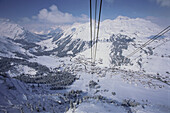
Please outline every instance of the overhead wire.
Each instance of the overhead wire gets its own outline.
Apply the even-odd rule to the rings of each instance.
[[[91,63],[93,61],[92,56],[93,52],[92,54],[92,1],[90,0],[90,38],[91,42],[90,40],[91,52]]]
[[[151,50],[153,50],[157,48],[170,41],[170,40],[165,40],[167,41],[164,41],[160,44],[152,48]],[[136,60],[142,56],[143,55],[145,54],[143,53],[144,54],[140,55],[131,60],[131,62]]]
[[[96,43],[94,57],[94,63],[96,59],[97,44],[98,42],[99,29],[100,25],[101,12],[102,4],[102,0],[100,1],[100,5],[99,16],[98,22],[97,35],[96,40],[95,44]]]
[[[97,37],[96,34],[96,23],[97,7],[97,0],[95,0],[95,15],[94,30],[94,34],[92,32],[92,0],[90,0],[90,32],[91,48],[91,61],[92,63],[95,63],[97,51],[98,38],[99,34],[100,23],[101,15],[102,4],[102,0],[100,0],[100,4],[99,15],[98,21],[97,32]],[[157,39],[169,31],[170,26],[167,27],[159,33],[146,42],[141,46],[128,55],[127,58],[131,57],[132,56],[145,47],[151,43],[155,40]],[[94,49],[93,51],[93,47],[91,47],[95,44]],[[92,35],[94,35],[94,38],[92,40]],[[94,55],[94,62],[93,61],[93,53]]]
[[[95,17],[94,28],[94,32],[93,45],[95,44],[96,36],[96,23],[97,11],[97,0],[95,0]],[[95,47],[94,46],[93,51],[95,51]],[[93,53],[93,55],[94,55],[94,54]]]
[[[95,40],[96,36],[95,38],[96,30],[96,22],[97,10],[97,0],[95,2],[95,16],[94,29],[94,39],[92,40],[96,41]]]
[[[146,42],[141,46],[137,49],[128,55],[127,58],[131,57],[132,56],[137,53],[137,52],[151,43],[155,40],[157,39],[166,33],[170,30],[170,28],[169,30],[170,26],[167,27],[159,33],[152,38]]]

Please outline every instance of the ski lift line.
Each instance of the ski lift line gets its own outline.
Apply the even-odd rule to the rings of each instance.
[[[150,41],[149,44],[153,42],[155,40],[162,36],[169,31],[170,31],[170,29],[169,29],[163,33],[159,36],[155,38],[155,39]]]
[[[135,52],[141,49],[141,48],[146,46],[151,40],[153,40],[163,32],[169,27],[169,26],[155,36],[148,41],[137,49],[135,51],[128,55],[129,56],[133,55],[135,53],[137,53]]]
[[[157,48],[170,41],[170,40],[167,40],[162,43],[152,48],[152,50],[156,49]],[[134,61],[141,56],[145,54],[143,52],[143,54],[138,56],[131,60],[131,64],[133,60]]]
[[[158,36],[160,35],[160,33],[161,33],[167,29],[169,27],[166,28],[162,31],[158,34],[152,38],[140,47],[134,51],[130,54],[127,56],[131,56],[129,55],[133,54],[140,49],[150,42],[150,41],[154,39]]]
[[[136,51],[133,55],[129,56],[130,58],[132,56],[139,51],[140,50]],[[157,48],[156,46],[154,49]],[[161,43],[161,45],[162,45],[162,44]],[[158,45],[158,47],[159,47],[159,46]]]
[[[100,1],[100,5],[99,16],[98,23],[97,34],[96,41],[95,54],[94,59],[94,63],[96,59],[96,57],[97,45],[99,32],[100,22],[101,12],[102,4],[102,0]]]
[[[163,30],[152,38],[146,42],[141,46],[137,49],[127,56],[127,57],[131,57],[132,56],[136,53],[141,49],[145,47],[155,40],[160,37],[166,33],[170,30],[170,28],[169,30],[170,26],[169,26]]]
[[[158,38],[156,37],[158,36],[163,32],[170,27],[169,25],[167,28],[166,28],[155,36],[148,41],[140,47],[130,54],[127,56],[130,56],[134,54],[134,52],[135,54],[137,50],[138,52],[141,48],[146,46],[146,44],[147,46],[149,42]]]
[[[143,49],[145,47],[158,38],[163,35],[170,30],[170,29],[168,30],[154,39],[155,40],[150,40],[152,41],[148,42],[148,44],[144,46],[139,48],[132,54],[127,57],[129,57],[133,56],[135,54],[139,51],[141,50],[139,49]]]
[[[95,45],[96,35],[96,24],[97,12],[97,0],[95,0],[95,16],[94,29],[94,34],[93,41],[93,45]],[[95,53],[95,46],[93,46],[93,53],[94,51]],[[94,52],[93,54],[93,58],[94,56]],[[93,61],[92,60],[92,62],[93,62]],[[93,64],[92,63],[92,65],[93,65]]]
[[[96,22],[97,10],[97,0],[95,2],[95,17],[94,30],[94,36],[93,40],[95,43],[95,40],[96,36],[95,38],[96,32]]]
[[[148,41],[148,45],[154,41],[155,40],[162,36],[169,31],[170,31],[170,29],[167,30],[160,35],[157,36],[159,37],[156,37],[153,41],[152,39],[149,43]],[[146,46],[145,45],[145,47],[146,47]]]
[[[95,2],[95,18],[94,29],[94,33],[93,42],[93,46],[95,44],[96,36],[96,23],[97,11],[97,0]],[[93,47],[93,52],[94,52],[95,51],[95,47]],[[94,57],[94,53],[93,53],[93,57]]]
[[[90,44],[91,48],[91,62],[92,60],[92,1],[90,0],[90,37],[91,43],[90,41],[91,46]]]

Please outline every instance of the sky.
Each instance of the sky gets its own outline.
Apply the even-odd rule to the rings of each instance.
[[[89,11],[90,7],[89,2],[91,0],[0,0],[0,18],[6,18],[19,24],[31,30],[38,28],[47,28],[53,25],[64,25],[76,23],[81,23],[88,22],[89,20]],[[102,20],[109,19],[114,19],[118,16],[126,16],[132,18],[143,18],[151,21],[161,26],[166,26],[170,25],[170,0],[103,0],[101,21]],[[92,7],[93,11],[94,11],[95,1],[95,0],[92,0]],[[98,2],[98,8],[100,0],[97,0]],[[94,16],[94,12],[93,13]]]

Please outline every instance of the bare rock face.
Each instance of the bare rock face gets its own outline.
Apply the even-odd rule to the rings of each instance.
[[[115,96],[116,94],[116,92],[112,92],[112,95]]]
[[[92,80],[89,82],[89,87],[92,88],[97,88],[95,87],[99,84],[98,83]]]
[[[127,99],[123,100],[122,105],[123,106],[131,107],[135,107],[141,104],[139,103],[134,100],[125,100]]]
[[[110,42],[112,42],[111,53],[110,52],[111,63],[115,65],[116,66],[121,66],[123,64],[127,64],[129,63],[129,59],[128,59],[124,56],[122,55],[123,51],[123,50],[127,50],[128,49],[128,45],[129,43],[134,41],[135,40],[125,35],[120,35],[122,34],[115,35],[113,34],[110,38]]]

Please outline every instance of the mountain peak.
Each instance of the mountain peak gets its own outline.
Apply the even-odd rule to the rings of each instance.
[[[12,22],[8,19],[0,19],[0,27],[1,25],[0,30],[0,36],[3,36],[8,37],[13,39],[20,35],[21,34],[23,34],[25,30],[24,28],[19,25]]]
[[[129,20],[131,18],[124,16],[119,16],[114,20]]]

